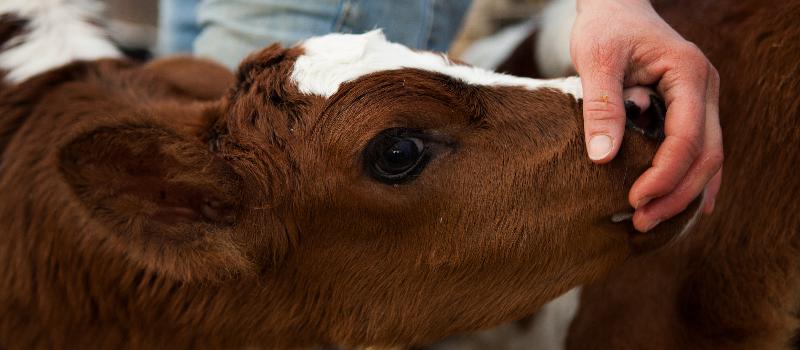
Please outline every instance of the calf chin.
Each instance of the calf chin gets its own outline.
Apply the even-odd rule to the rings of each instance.
[[[643,233],[636,230],[629,224],[630,243],[632,251],[636,254],[646,253],[679,239],[693,228],[696,221],[701,212],[702,197],[699,197],[692,201],[686,209],[674,217],[661,223],[652,230]]]

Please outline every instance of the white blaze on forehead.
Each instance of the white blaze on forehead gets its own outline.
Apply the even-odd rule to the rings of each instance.
[[[542,80],[517,77],[498,73],[479,68],[452,63],[444,55],[430,52],[417,52],[399,44],[387,41],[380,29],[359,35],[347,34],[333,34],[312,38],[300,44],[305,53],[296,60],[292,74],[292,78],[302,93],[329,97],[336,93],[342,83],[354,80],[366,75],[376,72],[409,68],[444,74],[469,84],[487,86],[516,86],[530,89],[549,88],[560,90],[577,98],[582,98],[581,81],[576,77],[562,79]]]
[[[121,57],[120,53],[102,31],[87,21],[97,19],[102,8],[98,2],[90,0],[0,0],[0,15],[9,14],[14,15],[28,22],[22,34],[12,38],[0,48],[0,70],[7,71],[6,79],[13,82],[21,82],[35,75],[77,60],[89,60]]]

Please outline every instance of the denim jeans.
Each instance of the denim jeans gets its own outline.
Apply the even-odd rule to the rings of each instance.
[[[200,0],[197,10],[197,23],[201,29],[194,42],[194,53],[199,56],[212,58],[234,69],[248,53],[276,42],[289,46],[309,37],[335,32],[361,33],[382,27],[388,39],[418,49],[445,51],[459,30],[461,22],[472,0]],[[182,2],[191,3],[199,0],[160,0],[163,2]],[[181,26],[163,26],[161,30],[173,30]],[[165,35],[165,37],[185,37],[181,35]]]
[[[159,0],[159,20],[158,43],[157,54],[161,55],[165,54],[190,53],[193,51],[193,44],[196,38],[200,33],[200,28],[197,23],[196,10],[200,0]]]

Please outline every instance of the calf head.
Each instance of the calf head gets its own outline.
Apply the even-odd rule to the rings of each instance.
[[[579,80],[571,79],[544,81],[505,76],[454,63],[437,54],[416,52],[386,41],[378,31],[362,35],[333,35],[312,39],[292,49],[273,46],[249,57],[240,68],[235,86],[220,103],[162,101],[145,106],[72,104],[75,115],[87,114],[57,143],[59,171],[80,205],[66,204],[63,209],[87,214],[76,219],[62,214],[60,224],[80,229],[80,233],[55,239],[75,250],[79,261],[93,261],[82,273],[92,286],[96,318],[147,326],[149,338],[228,344],[300,345],[322,343],[361,345],[425,343],[452,333],[480,328],[528,315],[546,301],[575,286],[590,281],[633,254],[661,245],[683,228],[693,213],[684,214],[645,235],[635,233],[628,222],[612,222],[612,216],[630,211],[626,198],[629,186],[649,164],[658,142],[630,131],[616,160],[605,166],[592,165],[584,154]],[[129,310],[128,319],[115,317],[113,310]]]

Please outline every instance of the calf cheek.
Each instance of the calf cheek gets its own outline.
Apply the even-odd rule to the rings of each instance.
[[[510,161],[514,169],[508,179],[513,192],[495,200],[501,203],[506,196],[509,209],[504,217],[513,218],[518,227],[508,238],[511,244],[506,246],[507,250],[516,254],[524,265],[521,274],[528,273],[531,291],[554,296],[564,291],[567,286],[579,285],[600,275],[611,265],[627,253],[627,237],[622,233],[603,228],[615,209],[627,206],[627,189],[624,164],[618,166],[593,164],[586,158],[583,144],[580,138],[576,138],[547,151],[554,156],[543,159],[519,157]]]

